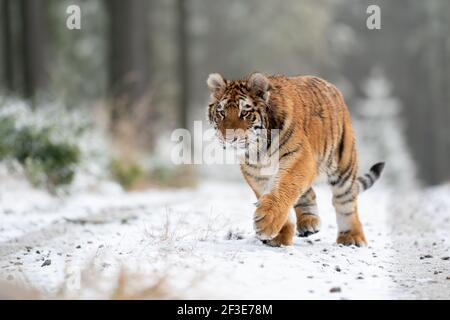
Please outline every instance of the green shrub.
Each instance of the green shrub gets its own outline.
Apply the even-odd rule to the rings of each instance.
[[[149,178],[153,185],[156,185],[160,187],[176,188],[191,187],[196,186],[198,182],[196,173],[193,166],[189,165],[175,166],[161,164],[153,167],[149,174]]]
[[[13,117],[0,117],[0,161],[5,159],[11,154],[14,147],[14,141],[15,123]]]
[[[127,190],[130,190],[136,187],[138,183],[142,181],[145,177],[145,172],[141,166],[135,162],[131,162],[121,161],[117,159],[112,159],[110,166],[110,170],[114,180],[116,181],[123,187]]]
[[[77,145],[62,141],[55,141],[51,138],[53,129],[49,127],[41,128],[37,128],[30,125],[16,129],[14,118],[11,116],[0,118],[0,160],[9,159],[15,160],[22,166],[27,177],[31,183],[37,186],[44,186],[50,191],[55,191],[57,187],[71,184],[75,175],[76,166],[80,160],[80,151]]]

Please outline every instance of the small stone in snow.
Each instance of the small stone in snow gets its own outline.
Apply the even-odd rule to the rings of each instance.
[[[333,287],[330,289],[330,293],[337,293],[341,292],[341,288],[339,287]]]
[[[341,272],[341,268],[339,266],[335,266],[335,270],[338,272]]]
[[[80,249],[81,247],[81,245],[79,245],[75,247],[77,248],[75,249]]]
[[[450,257],[448,256],[444,256],[446,257],[442,257],[441,259],[447,261],[445,260],[450,260]]]
[[[40,266],[42,267],[51,265],[51,260],[49,259],[45,260],[44,263]]]
[[[427,254],[420,257],[421,261],[422,259],[426,259],[433,258],[433,256],[429,254]]]
[[[363,280],[365,278],[361,276],[359,276],[355,279],[359,280]]]

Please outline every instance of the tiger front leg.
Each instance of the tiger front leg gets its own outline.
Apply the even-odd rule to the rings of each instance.
[[[310,152],[305,152],[297,153],[284,152],[285,156],[281,155],[278,172],[270,191],[260,197],[257,203],[257,208],[254,215],[254,227],[258,238],[267,242],[273,245],[291,245],[295,228],[292,222],[288,218],[290,209],[299,197],[302,194],[308,190],[316,174],[316,167]]]

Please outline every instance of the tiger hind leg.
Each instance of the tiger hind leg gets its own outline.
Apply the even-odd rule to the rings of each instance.
[[[332,189],[333,198],[332,202],[336,212],[336,218],[338,229],[337,244],[363,246],[367,244],[367,243],[358,214],[357,203],[358,188],[356,176],[357,167],[353,167],[351,162],[346,169],[338,171],[330,181]]]

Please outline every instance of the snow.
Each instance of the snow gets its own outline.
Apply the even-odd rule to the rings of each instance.
[[[449,261],[442,258],[450,256],[450,240],[448,234],[450,223],[450,186],[444,186],[420,192],[401,195],[376,186],[359,198],[359,209],[369,243],[368,247],[362,248],[338,246],[335,242],[336,230],[335,215],[331,205],[331,194],[325,186],[318,186],[316,190],[322,222],[322,231],[308,238],[296,238],[292,247],[273,248],[264,245],[253,236],[252,220],[254,196],[244,183],[205,180],[197,189],[153,190],[131,193],[109,186],[90,192],[81,192],[59,199],[32,188],[23,180],[2,178],[0,189],[0,279],[9,284],[21,284],[35,289],[41,297],[86,298],[115,298],[119,297],[212,299],[216,298],[253,299],[379,299],[450,298]],[[116,293],[125,280],[127,295]],[[0,285],[0,297],[9,294]]]

